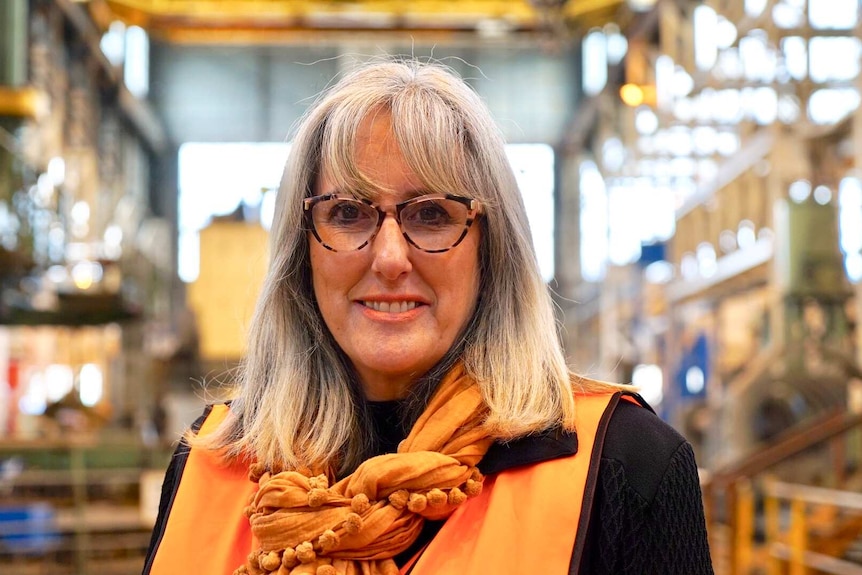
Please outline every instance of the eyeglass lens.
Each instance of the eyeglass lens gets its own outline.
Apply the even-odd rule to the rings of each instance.
[[[405,204],[400,211],[400,225],[402,231],[415,246],[426,251],[443,250],[453,247],[463,235],[471,214],[468,207],[456,200],[441,198],[428,198]],[[312,209],[312,221],[321,242],[338,252],[358,249],[371,239],[378,228],[378,222],[382,214],[373,206],[358,200],[343,198],[333,198],[317,202]]]

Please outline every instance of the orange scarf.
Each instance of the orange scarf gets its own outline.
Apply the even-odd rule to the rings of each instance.
[[[364,462],[350,475],[331,486],[325,474],[314,477],[295,471],[285,471],[273,474],[253,466],[251,477],[260,484],[247,511],[252,531],[261,549],[250,554],[245,565],[238,568],[233,575],[397,575],[399,570],[392,558],[409,547],[418,537],[425,519],[439,520],[447,517],[463,502],[481,492],[483,478],[476,467],[493,441],[481,425],[485,412],[481,395],[474,381],[466,375],[462,366],[457,366],[441,382],[430,403],[396,453],[374,457]]]

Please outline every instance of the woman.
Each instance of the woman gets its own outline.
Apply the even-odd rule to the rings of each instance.
[[[484,104],[468,86],[439,65],[389,61],[362,66],[329,89],[306,115],[297,132],[281,186],[272,234],[271,262],[250,332],[249,350],[232,403],[210,408],[180,448],[169,470],[145,573],[411,574],[474,573],[712,573],[695,463],[690,446],[634,396],[620,397],[626,388],[572,376],[557,340],[551,300],[535,263],[525,211],[500,135]]]

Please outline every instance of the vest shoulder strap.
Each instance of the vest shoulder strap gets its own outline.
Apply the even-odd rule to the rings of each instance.
[[[247,467],[241,463],[226,464],[214,453],[201,449],[191,448],[169,515],[164,533],[156,551],[150,575],[174,575],[178,573],[229,573],[244,563],[253,546],[253,542],[249,523],[243,511],[257,486],[249,480]],[[228,413],[228,405],[216,405],[201,427],[199,434],[205,435],[213,431]]]
[[[578,395],[576,429],[578,439],[578,451],[575,455],[509,470],[487,478],[481,494],[462,505],[447,521],[419,557],[410,562],[401,572],[413,575],[454,575],[544,573],[553,574],[576,573],[583,550],[596,484],[604,434],[611,415],[620,398],[621,394]]]

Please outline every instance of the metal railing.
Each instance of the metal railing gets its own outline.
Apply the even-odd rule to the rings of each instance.
[[[843,560],[832,554],[840,552],[841,541],[829,551],[812,549],[811,528],[820,521],[829,520],[834,524],[841,518],[849,516],[858,521],[862,516],[862,493],[792,484],[767,479],[763,484],[765,519],[766,547],[768,551],[768,575],[782,575],[784,571],[783,565],[787,563],[789,575],[807,575],[810,569],[836,575],[862,575],[862,565]]]
[[[710,474],[703,483],[704,503],[717,572],[726,575],[746,575],[765,572],[769,575],[807,575],[817,573],[841,575],[862,575],[862,565],[841,559],[842,544],[862,535],[862,494],[849,487],[847,470],[852,462],[848,461],[848,437],[855,436],[850,445],[857,443],[862,426],[862,415],[842,411],[830,413],[789,433],[762,449]],[[820,449],[828,460],[823,470],[833,488],[799,485],[779,481],[774,471],[779,467],[795,461],[798,456]],[[816,529],[823,530],[824,525],[837,529],[846,528],[840,537],[818,536]]]

